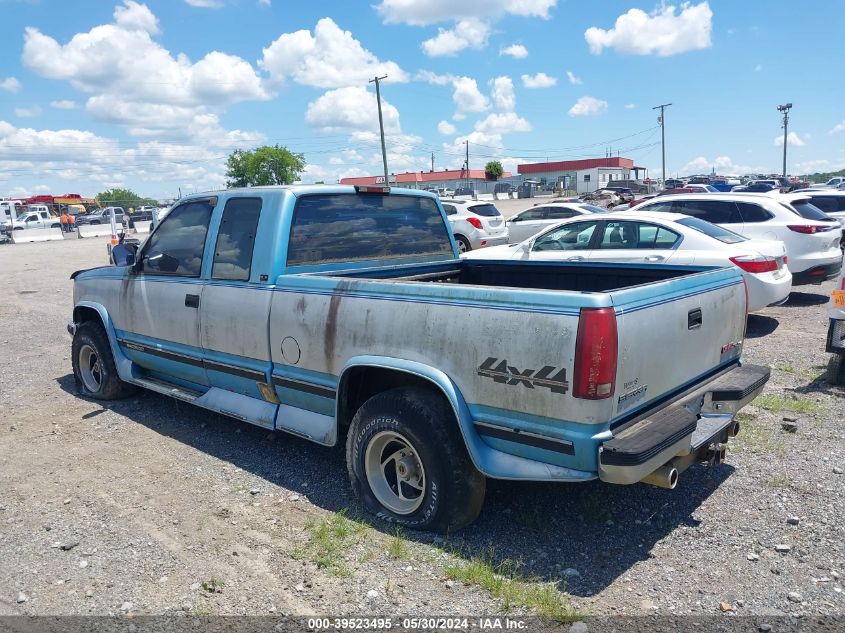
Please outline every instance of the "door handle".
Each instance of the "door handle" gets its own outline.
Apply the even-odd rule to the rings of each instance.
[[[586,259],[582,256],[574,256],[567,258],[567,261],[583,261]]]
[[[645,257],[645,261],[650,262],[659,262],[664,260],[665,259],[663,256],[657,255],[651,255],[653,256],[649,256]]]
[[[185,307],[195,308],[199,308],[199,295],[191,294],[186,294],[185,299],[185,304],[184,302]]]
[[[703,317],[702,310],[698,308],[688,312],[688,329],[696,329],[701,327],[703,323]]]

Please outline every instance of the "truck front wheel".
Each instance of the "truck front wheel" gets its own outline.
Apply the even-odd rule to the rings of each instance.
[[[452,411],[443,397],[429,390],[418,388],[400,388],[377,394],[365,402],[354,416],[347,438],[346,456],[352,487],[367,509],[383,520],[406,528],[444,532],[457,530],[471,523],[478,515],[483,504],[486,484],[484,476],[475,469],[469,457]]]
[[[138,389],[134,386],[124,382],[119,378],[107,336],[101,325],[92,321],[86,321],[77,328],[72,343],[72,365],[77,387],[82,393],[93,398],[103,400],[114,400],[127,397]]]

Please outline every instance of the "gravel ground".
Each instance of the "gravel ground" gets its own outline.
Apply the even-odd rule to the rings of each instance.
[[[844,613],[845,535],[842,512],[845,507],[845,401],[842,390],[824,383],[827,284],[794,294],[790,303],[750,318],[745,359],[775,368],[764,395],[742,413],[743,432],[730,445],[726,465],[688,469],[674,492],[647,486],[488,483],[487,503],[478,521],[446,542],[429,534],[405,533],[402,539],[380,524],[362,518],[349,490],[342,450],[323,448],[284,434],[274,434],[149,392],[106,406],[75,395],[65,326],[72,304],[71,271],[105,263],[105,238],[0,247],[0,342],[0,614],[268,614],[493,614],[530,609],[505,603],[483,588],[449,580],[449,567],[478,556],[493,564],[517,561],[521,577],[562,587],[579,614],[807,615]],[[795,418],[793,432],[783,429],[784,417]]]

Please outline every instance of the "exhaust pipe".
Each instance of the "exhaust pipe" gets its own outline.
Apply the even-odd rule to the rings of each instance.
[[[736,437],[740,430],[740,424],[738,420],[733,420],[731,424],[729,425],[727,430],[728,437]]]
[[[668,489],[675,489],[678,479],[678,472],[671,462],[660,467],[641,480],[642,483],[646,483]]]

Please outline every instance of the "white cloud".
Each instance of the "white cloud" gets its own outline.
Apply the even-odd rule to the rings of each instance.
[[[492,86],[491,96],[496,107],[501,110],[506,111],[511,111],[515,109],[516,100],[513,83],[512,79],[508,76],[501,76],[494,79],[490,82]]]
[[[0,89],[13,93],[19,92],[22,86],[19,80],[12,76],[10,76],[0,81]]]
[[[618,17],[613,28],[607,30],[596,27],[590,27],[583,33],[592,54],[601,54],[605,48],[611,48],[623,54],[670,56],[690,51],[709,48],[711,44],[712,18],[713,13],[706,1],[696,5],[687,2],[681,5],[681,11],[676,15],[676,5],[662,4],[650,15],[639,9],[633,8]]]
[[[15,113],[17,117],[25,118],[30,117],[34,117],[40,115],[42,111],[40,107],[36,105],[28,108],[23,108],[21,107],[15,108]]]
[[[69,82],[74,88],[89,95],[85,108],[95,118],[124,125],[131,133],[149,137],[159,133],[181,138],[193,133],[206,140],[210,135],[201,127],[207,122],[213,131],[223,133],[221,140],[243,138],[245,134],[235,130],[230,134],[220,128],[217,113],[235,102],[270,99],[270,94],[253,66],[242,58],[217,51],[211,51],[194,63],[183,53],[173,54],[152,38],[159,31],[158,20],[147,6],[131,0],[126,0],[113,11],[114,23],[95,26],[87,32],[76,33],[65,45],[31,26],[25,30],[22,58],[24,65],[42,77]],[[256,133],[245,133],[253,138]]]
[[[568,80],[569,80],[570,84],[575,85],[579,85],[583,84],[582,79],[574,75],[572,71],[567,70],[566,72]]]
[[[443,86],[452,83],[455,77],[454,75],[446,74],[439,74],[426,70],[422,70],[415,75],[414,79],[418,81],[423,81],[435,85]]]
[[[68,110],[77,108],[77,103],[72,100],[55,100],[50,102],[50,106],[56,109]]]
[[[496,134],[501,135],[516,132],[529,132],[532,128],[531,124],[523,118],[518,116],[515,112],[507,112],[503,113],[493,113],[475,124],[475,130],[490,135]]]
[[[200,8],[219,8],[223,6],[223,2],[220,0],[184,0],[187,4],[193,7]]]
[[[607,111],[608,105],[607,101],[602,100],[589,96],[582,96],[577,101],[568,111],[569,116],[573,117],[584,116],[594,116],[603,114]]]
[[[441,120],[438,124],[437,129],[440,134],[447,135],[451,135],[455,133],[456,129],[454,125],[449,122],[445,120]]]
[[[160,32],[158,20],[146,5],[139,3],[134,0],[124,0],[124,5],[116,7],[113,15],[116,25],[127,30],[140,30],[152,34],[156,34]]]
[[[420,26],[483,16],[493,18],[499,18],[507,14],[548,19],[550,9],[556,6],[558,0],[382,0],[375,7],[386,23],[401,23]]]
[[[459,115],[469,112],[480,112],[489,108],[489,100],[479,91],[476,80],[465,76],[453,78],[453,100],[457,107]]]
[[[535,76],[524,74],[521,77],[523,85],[526,88],[532,89],[547,88],[554,86],[557,82],[556,78],[549,76],[542,72],[538,72]]]
[[[377,104],[375,94],[362,86],[351,86],[328,91],[308,105],[305,117],[306,123],[327,133],[342,131],[370,131],[374,133],[379,131]],[[399,111],[382,97],[382,111],[385,134],[400,134]]]
[[[836,124],[830,131],[829,133],[833,134],[841,132],[845,132],[845,119],[843,119],[840,123]]]
[[[506,47],[501,48],[499,52],[499,56],[510,56],[516,59],[525,59],[528,55],[528,50],[524,45],[520,44],[513,44]]]
[[[635,103],[629,103],[625,105],[624,108],[627,109],[631,110],[636,108],[637,107]]]
[[[342,30],[331,18],[323,18],[317,22],[313,34],[308,29],[283,34],[263,50],[263,56],[259,65],[267,71],[275,83],[282,83],[288,76],[299,84],[323,88],[335,88],[365,84],[376,75],[387,75],[390,82],[408,82],[408,75],[394,62],[380,60],[356,40],[349,31]]]
[[[364,157],[357,151],[354,149],[348,148],[343,150],[337,155],[330,157],[329,162],[330,165],[346,165],[356,163],[364,162]]]
[[[268,7],[271,6],[271,0],[258,0],[258,5],[260,6],[264,6]]]
[[[754,68],[755,73],[756,72],[759,72],[763,70],[763,66],[761,64],[757,64]]]
[[[794,131],[788,133],[787,137],[787,141],[788,145],[793,146],[805,146],[806,142]],[[782,135],[778,135],[774,140],[774,146],[783,146],[784,140]]]
[[[679,174],[686,175],[710,173],[714,168],[717,174],[726,175],[740,175],[752,173],[758,173],[770,171],[769,167],[761,166],[754,166],[734,163],[730,157],[722,155],[715,158],[712,161],[703,156],[699,156],[691,160],[680,169]],[[660,169],[652,169],[653,173],[658,173]]]
[[[481,49],[485,47],[490,34],[491,29],[489,24],[481,20],[473,18],[459,20],[452,29],[438,29],[438,35],[422,42],[422,50],[428,57],[453,56],[467,48]]]

